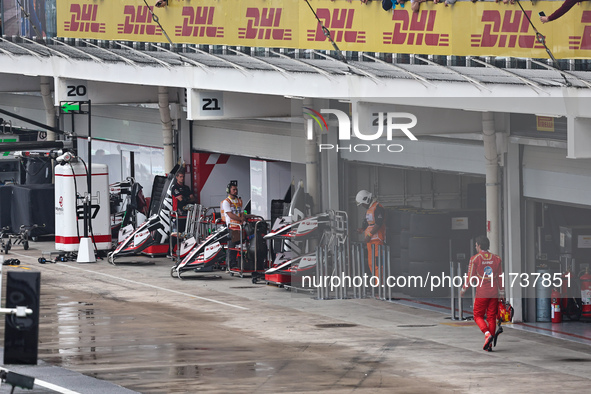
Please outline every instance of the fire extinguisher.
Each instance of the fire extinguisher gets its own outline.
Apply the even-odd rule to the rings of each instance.
[[[588,269],[586,269],[584,274],[580,276],[581,295],[582,305],[582,317],[591,318],[591,274],[588,273]]]
[[[557,289],[553,289],[552,293],[551,294],[551,319],[552,323],[561,323],[562,321],[561,301],[561,294]]]

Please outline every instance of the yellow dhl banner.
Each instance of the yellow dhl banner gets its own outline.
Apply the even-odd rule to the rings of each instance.
[[[442,4],[422,3],[420,13],[412,14],[409,2],[388,12],[382,10],[380,1],[373,1],[365,5],[358,1],[349,2],[345,0],[310,0],[310,4],[341,50],[352,51],[469,56],[503,56],[537,58],[548,58],[548,53],[537,39],[528,17],[545,37],[549,48],[557,58],[591,58],[591,2],[584,2],[574,7],[558,20],[542,25],[537,14],[543,10],[548,16],[561,5],[561,1],[522,2],[525,13],[518,6],[499,3],[458,1],[455,5],[446,7]],[[162,8],[152,7],[156,0],[147,0],[150,7],[166,33],[174,43],[332,50],[333,48],[306,2],[302,0],[251,0],[247,1],[225,0],[169,0],[169,6]],[[142,0],[62,0],[57,2],[57,28],[59,36],[78,38],[154,42],[168,42],[162,30]]]

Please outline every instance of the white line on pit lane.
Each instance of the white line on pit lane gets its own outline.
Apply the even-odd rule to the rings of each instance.
[[[174,290],[168,289],[153,285],[131,280],[122,278],[116,276],[94,271],[82,269],[82,268],[74,266],[61,263],[55,263],[55,264],[79,270],[85,272],[105,276],[114,279],[148,287],[156,289],[190,297],[223,305],[239,309],[245,310],[249,310],[249,308],[227,303],[213,299],[198,296]],[[28,258],[35,259],[32,257],[13,252],[10,253],[21,257],[22,258]]]
[[[80,394],[79,392],[73,391],[63,387],[35,378],[31,376],[34,380],[34,386],[40,386],[51,390],[57,392],[64,394]],[[0,370],[8,372],[14,372],[4,368],[0,368]],[[23,376],[27,376],[29,375],[25,375]]]
[[[73,391],[60,386],[43,381],[36,378],[35,379],[35,386],[41,386],[48,389],[61,393],[66,394],[80,394],[79,392]]]

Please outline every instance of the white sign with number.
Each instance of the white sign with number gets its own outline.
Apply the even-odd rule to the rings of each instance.
[[[59,105],[59,101],[89,101],[88,92],[87,81],[79,80],[59,79],[58,83],[56,87],[56,105]]]
[[[187,95],[187,116],[189,120],[239,119],[244,118],[291,116],[291,100],[281,96],[263,95],[232,92],[210,91],[190,89]]]
[[[224,114],[224,96],[223,92],[217,91],[207,91],[191,90],[191,93],[188,99],[194,115],[196,115],[195,118],[214,117],[222,117]]]

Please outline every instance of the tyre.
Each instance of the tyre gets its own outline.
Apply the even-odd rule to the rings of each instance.
[[[391,257],[400,257],[401,241],[401,235],[399,234],[392,234],[388,232],[387,233],[387,243],[390,247],[391,253]]]
[[[402,230],[400,236],[400,248],[404,249],[408,249],[409,248],[409,244],[410,234],[409,230]]]
[[[412,215],[417,211],[414,210],[405,210],[401,212],[400,217],[400,227],[401,231],[404,230],[409,230],[410,228],[410,219]]]
[[[402,263],[407,265],[410,261],[409,254],[409,250],[404,248],[400,250],[400,256]]]
[[[387,209],[386,212],[386,225],[388,234],[399,234],[402,229],[401,224],[401,216],[402,212],[398,209]]]
[[[29,249],[29,245],[28,241],[24,241],[23,246],[24,250],[28,250]]]

